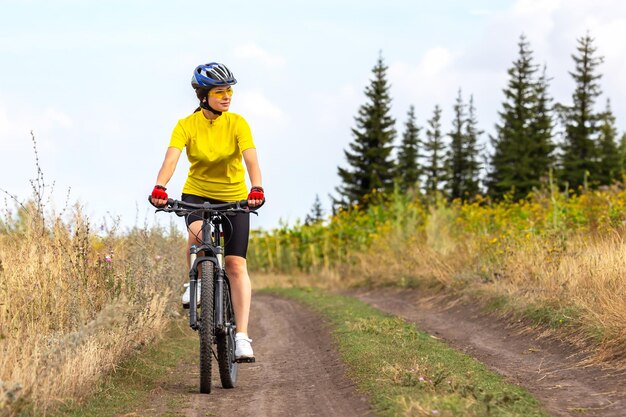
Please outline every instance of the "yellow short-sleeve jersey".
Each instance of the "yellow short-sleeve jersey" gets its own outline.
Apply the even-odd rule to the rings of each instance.
[[[213,121],[206,118],[200,110],[183,119],[179,120],[173,131],[169,146],[183,150],[185,147],[190,166],[188,176],[182,192],[229,202],[247,199],[248,192],[245,180],[245,172],[242,161],[242,151],[255,147],[249,126],[243,117],[235,113],[225,112]]]

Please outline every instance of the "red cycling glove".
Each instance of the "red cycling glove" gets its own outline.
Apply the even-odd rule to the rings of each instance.
[[[166,188],[160,185],[155,185],[155,186],[152,192],[151,196],[153,199],[166,200],[168,199],[168,195],[166,192]]]
[[[247,200],[260,200],[264,202],[265,202],[264,191],[262,187],[258,186],[252,186],[249,194]]]

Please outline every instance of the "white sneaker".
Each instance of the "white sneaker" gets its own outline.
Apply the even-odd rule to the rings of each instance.
[[[235,338],[236,345],[235,354],[235,358],[237,362],[254,362],[255,360],[253,351],[251,345],[252,340],[248,336],[246,333],[236,333]]]
[[[189,283],[185,283],[184,286],[186,288],[184,293],[182,296],[182,303],[184,308],[189,308],[190,298],[190,292]],[[200,305],[200,295],[201,283],[199,280],[197,283],[197,305]]]

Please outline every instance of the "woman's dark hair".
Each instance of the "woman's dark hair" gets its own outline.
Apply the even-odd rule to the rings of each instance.
[[[196,88],[195,91],[196,91],[196,95],[201,104],[200,106],[195,109],[194,113],[200,111],[202,107],[202,101],[206,99],[208,94],[210,90],[209,88]]]
[[[197,97],[200,101],[203,101],[207,96],[210,90],[207,88],[197,88],[195,89]]]

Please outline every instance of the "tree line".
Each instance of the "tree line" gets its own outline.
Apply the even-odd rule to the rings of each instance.
[[[555,103],[549,92],[551,79],[547,74],[547,67],[536,65],[530,45],[524,34],[519,37],[517,58],[508,70],[508,82],[503,91],[504,97],[493,134],[488,137],[489,150],[481,139],[485,132],[479,130],[473,96],[465,100],[461,88],[452,107],[453,115],[450,128],[443,128],[441,120],[442,108],[436,104],[425,126],[418,125],[414,107],[410,106],[398,145],[396,123],[391,114],[391,98],[386,66],[381,55],[373,69],[370,83],[365,89],[366,102],[359,107],[352,132],[353,140],[344,152],[347,166],[337,168],[341,183],[336,189],[337,195],[331,197],[334,208],[367,203],[367,196],[373,192],[386,193],[397,187],[403,192],[413,190],[428,196],[444,196],[449,199],[473,200],[477,195],[485,195],[494,200],[525,198],[529,193],[546,185],[549,179],[563,187],[578,192],[583,189],[609,185],[621,181],[626,170],[626,134],[619,135],[608,98],[602,111],[596,111],[596,105],[602,93],[598,68],[604,59],[597,54],[593,38],[588,34],[577,40],[576,52],[571,54],[575,66],[569,73],[576,84],[569,104]],[[319,217],[319,197],[316,202]]]

